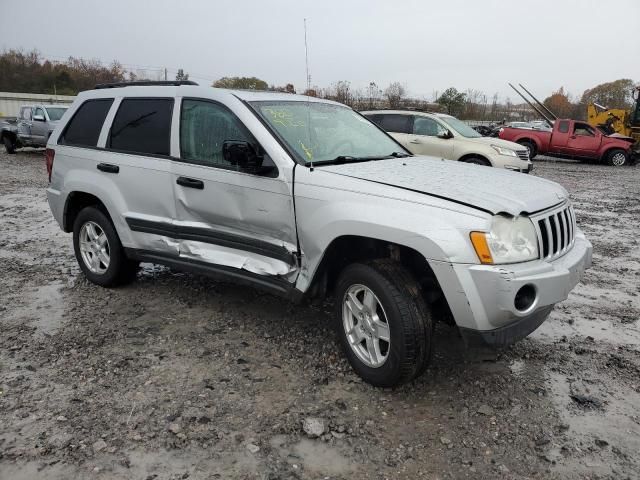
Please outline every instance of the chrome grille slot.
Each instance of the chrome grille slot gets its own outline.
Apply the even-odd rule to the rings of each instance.
[[[571,249],[574,243],[576,230],[575,217],[572,207],[566,204],[558,208],[532,217],[536,229],[541,258],[548,260],[552,260],[561,256]]]
[[[528,161],[529,159],[529,154],[528,150],[516,150],[516,153],[521,160]]]

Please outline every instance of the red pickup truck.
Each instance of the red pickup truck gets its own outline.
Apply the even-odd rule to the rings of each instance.
[[[550,156],[581,159],[608,163],[609,165],[620,166],[630,163],[633,159],[631,150],[634,139],[617,135],[607,136],[597,129],[584,122],[565,119],[554,120],[554,125],[552,131],[506,127],[499,130],[499,138],[521,144],[529,149],[529,156],[532,160],[538,153]]]

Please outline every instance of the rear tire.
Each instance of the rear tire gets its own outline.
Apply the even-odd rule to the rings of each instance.
[[[81,269],[90,282],[105,287],[112,287],[130,282],[135,279],[139,263],[131,261],[127,258],[116,231],[111,221],[105,213],[95,206],[89,206],[80,211],[75,220],[73,230],[73,239],[75,256]]]
[[[430,311],[422,295],[421,287],[407,270],[401,264],[389,259],[379,259],[366,264],[356,263],[349,265],[341,272],[336,285],[335,327],[341,344],[350,363],[355,371],[363,380],[376,387],[392,387],[413,380],[425,370],[431,358],[433,331],[433,323]]]
[[[529,160],[533,160],[537,154],[537,148],[535,144],[536,143],[530,142],[532,141],[524,140],[526,141],[516,142],[523,146],[527,148],[529,152]]]
[[[621,149],[613,149],[607,153],[606,160],[608,165],[616,167],[627,165],[630,163],[630,158],[629,153]]]
[[[15,154],[15,144],[11,138],[7,136],[3,136],[3,142],[5,147],[6,153],[11,154]]]

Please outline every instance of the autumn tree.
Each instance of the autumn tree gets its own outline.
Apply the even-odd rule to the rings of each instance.
[[[212,86],[218,88],[236,89],[253,90],[267,90],[269,85],[265,81],[255,77],[223,77],[214,82]]]
[[[462,92],[459,92],[455,87],[451,87],[446,89],[442,94],[435,102],[445,108],[446,112],[450,115],[457,115],[462,112],[465,106],[466,94]]]
[[[626,109],[630,108],[633,103],[632,93],[634,86],[634,82],[630,79],[619,79],[614,81],[601,84],[585,91],[582,96],[580,104],[587,105],[594,102],[610,108],[617,108]]]
[[[546,98],[543,103],[550,111],[560,118],[570,118],[574,110],[574,106],[571,101],[568,94],[567,94],[562,86],[560,89],[552,93],[552,95]]]
[[[406,94],[406,91],[403,85],[399,82],[393,82],[385,89],[384,94],[388,102],[390,108],[400,108],[402,101]]]

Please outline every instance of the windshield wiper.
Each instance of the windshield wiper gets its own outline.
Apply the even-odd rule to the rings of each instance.
[[[342,155],[338,156],[333,159],[329,160],[325,160],[314,162],[314,165],[331,164],[341,164],[355,162],[375,161],[393,158],[403,158],[411,155],[410,154],[399,152],[392,152],[391,154],[378,156],[361,156],[359,157],[346,155]]]

